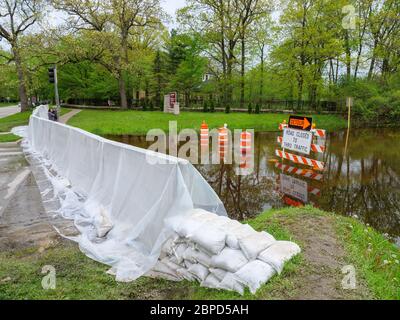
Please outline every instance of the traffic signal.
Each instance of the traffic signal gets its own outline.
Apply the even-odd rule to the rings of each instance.
[[[51,83],[55,83],[55,72],[54,68],[49,68],[48,70],[49,82]]]

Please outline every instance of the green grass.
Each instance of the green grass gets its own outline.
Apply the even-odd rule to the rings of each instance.
[[[31,114],[31,111],[24,111],[26,112],[21,112],[2,118],[0,118],[0,132],[10,132],[13,127],[22,126],[27,125],[29,121],[29,118]],[[5,134],[7,135],[0,135],[0,142],[10,142],[18,140],[15,135],[9,134]],[[62,115],[72,110],[66,108],[62,108],[61,111],[61,115]]]
[[[286,264],[281,276],[276,275],[253,296],[246,290],[244,297],[232,292],[203,288],[196,283],[184,281],[180,282],[173,282],[142,277],[135,281],[127,283],[116,282],[113,277],[105,273],[108,267],[90,259],[80,252],[76,245],[65,241],[49,248],[40,253],[36,247],[0,252],[0,299],[188,299],[286,299],[301,294],[298,290],[302,275],[308,267],[301,253]],[[257,230],[267,230],[278,239],[296,241],[300,246],[304,247],[300,241],[294,238],[282,223],[290,225],[299,214],[308,214],[312,216],[331,215],[335,224],[338,235],[343,242],[347,254],[346,258],[355,266],[357,273],[357,279],[366,280],[369,289],[374,297],[380,299],[400,299],[400,286],[398,281],[400,274],[399,265],[395,263],[392,255],[399,257],[400,250],[379,234],[356,220],[335,215],[310,207],[303,208],[291,208],[268,211],[253,219],[246,221]],[[57,279],[55,290],[44,290],[41,286],[42,277],[41,270],[44,265],[51,265],[55,267]],[[383,265],[385,259],[392,262]]]
[[[4,102],[0,102],[0,107],[16,106],[19,104],[16,102],[12,103]]]
[[[0,134],[0,143],[3,142],[13,142],[18,140],[22,138],[13,134]]]
[[[336,217],[338,234],[341,238],[347,253],[350,260],[356,267],[356,272],[359,272],[367,282],[369,288],[377,299],[393,299],[400,300],[400,250],[394,244],[390,242],[382,235],[369,226],[367,226],[352,218]]]
[[[189,128],[194,129],[198,131],[203,120],[206,121],[210,129],[220,127],[226,122],[231,129],[253,129],[256,131],[278,131],[278,126],[284,119],[288,120],[288,115],[282,114],[257,114],[235,113],[228,114],[220,113],[184,112],[177,116],[160,112],[129,111],[84,110],[69,120],[68,124],[75,126],[99,135],[114,134],[118,135],[123,134],[142,135],[147,133],[149,129],[159,128],[168,132],[168,121],[177,120],[178,130]],[[335,115],[313,115],[313,118],[319,128],[323,128],[332,131],[344,128],[346,127],[346,122],[342,117]]]
[[[294,288],[291,278],[296,275],[298,268],[302,267],[303,261],[301,254],[297,256],[285,265],[285,269],[280,276],[275,276],[253,296],[247,290],[243,296],[231,292],[204,288],[195,283],[186,281],[174,282],[143,277],[129,283],[116,282],[113,277],[105,273],[108,267],[90,259],[80,252],[76,245],[68,242],[57,245],[49,248],[40,253],[36,247],[32,248],[0,252],[0,299],[149,299],[255,299],[282,298],[281,294],[287,297]],[[247,221],[260,231],[268,226],[268,231],[279,239],[291,239],[290,234],[276,222],[267,220],[273,216],[269,213],[263,216]],[[41,272],[42,266],[51,265],[56,268],[56,290],[43,290],[41,286],[41,279],[45,276]]]

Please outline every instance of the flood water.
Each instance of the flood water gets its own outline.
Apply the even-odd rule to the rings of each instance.
[[[289,205],[296,206],[306,202],[322,209],[349,216],[356,216],[383,233],[389,234],[399,243],[400,233],[400,129],[362,129],[352,130],[349,135],[347,153],[345,149],[346,131],[328,133],[326,141],[327,152],[323,155],[313,157],[325,162],[325,170],[321,172],[322,177],[308,178],[282,170],[282,164],[298,168],[306,168],[299,165],[295,165],[286,160],[282,161],[275,156],[275,149],[280,148],[276,140],[279,132],[256,133],[254,141],[254,172],[247,176],[236,176],[234,165],[196,165],[196,167],[221,198],[230,216],[239,219],[250,217],[270,208],[278,208]],[[124,136],[107,136],[107,138],[147,149],[152,142],[147,142],[144,136]]]

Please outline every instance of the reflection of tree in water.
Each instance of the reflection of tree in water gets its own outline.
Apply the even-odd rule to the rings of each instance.
[[[271,177],[263,176],[258,176],[254,174],[243,176],[236,175],[233,165],[220,165],[196,166],[200,172],[210,184],[220,197],[223,202],[230,217],[236,218],[241,220],[258,214],[264,210],[266,203],[271,204],[275,203],[279,207],[279,196],[274,189],[275,180]]]
[[[344,133],[338,133],[331,136],[328,156],[324,190],[320,205],[325,209],[349,215],[358,215],[365,221],[381,231],[394,235],[400,235],[400,181],[398,175],[399,170],[398,161],[398,153],[392,150],[398,148],[400,143],[398,139],[399,135],[392,133],[388,130],[358,130],[351,135],[349,153],[345,156],[341,149]]]
[[[348,154],[344,156],[344,144],[346,131],[338,132],[330,134],[327,141],[327,152],[322,160],[326,163],[323,185],[306,179],[309,185],[321,188],[321,197],[312,199],[323,209],[347,215],[357,215],[366,222],[380,231],[399,236],[400,232],[400,167],[399,163],[400,133],[398,129],[367,129],[351,131]],[[277,147],[276,140],[277,133],[257,133],[255,141],[255,172],[248,176],[237,176],[232,165],[197,165],[196,167],[218,194],[223,202],[229,214],[233,217],[240,219],[255,215],[270,207],[282,207],[281,195],[276,190],[276,176],[280,171],[267,161],[274,157],[274,151]],[[111,139],[146,148],[152,143],[145,142],[145,137],[132,136],[116,137],[111,137]],[[293,165],[290,161],[285,163]]]

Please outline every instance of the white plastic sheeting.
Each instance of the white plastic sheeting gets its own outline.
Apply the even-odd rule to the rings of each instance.
[[[162,244],[173,234],[172,228],[167,226],[166,221],[178,221],[177,217],[184,217],[192,208],[201,208],[219,215],[227,215],[223,205],[213,190],[198,172],[188,161],[139,148],[111,141],[70,126],[47,120],[47,106],[39,106],[33,113],[29,121],[27,150],[45,164],[51,164],[51,170],[47,170],[49,177],[53,177],[53,185],[56,192],[62,192],[60,213],[65,217],[72,218],[81,234],[73,239],[79,243],[81,250],[93,259],[111,266],[110,272],[116,275],[117,280],[122,281],[134,280],[153,268],[159,258]],[[198,267],[193,269],[199,279],[203,278],[203,270]],[[50,173],[56,172],[56,178]]]

